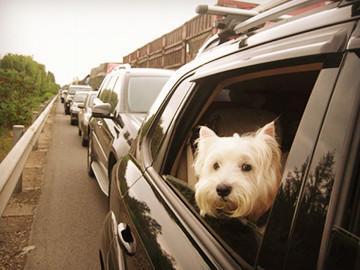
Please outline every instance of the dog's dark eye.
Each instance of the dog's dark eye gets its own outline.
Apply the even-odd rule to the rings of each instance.
[[[242,171],[247,172],[251,170],[252,168],[253,167],[249,164],[244,163],[244,164],[241,165],[241,169]]]
[[[219,163],[217,162],[216,161],[213,165],[214,170],[218,170],[220,167]]]

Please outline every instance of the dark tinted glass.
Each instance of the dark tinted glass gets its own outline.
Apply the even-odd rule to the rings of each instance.
[[[151,153],[152,157],[156,157],[160,146],[167,131],[176,113],[180,106],[181,102],[193,83],[190,82],[189,79],[186,79],[177,86],[169,100],[167,102],[164,109],[163,109],[160,117],[152,127],[151,144]]]
[[[106,103],[110,103],[114,108],[114,104],[116,105],[114,101],[114,97],[113,91],[115,83],[117,79],[117,76],[110,76],[104,84],[99,95],[99,99],[103,102]],[[116,96],[116,100],[117,102],[117,98]],[[111,102],[112,100],[112,104]]]
[[[325,221],[328,210],[333,185],[336,180],[341,181],[343,175],[344,159],[347,156],[346,147],[349,141],[349,135],[353,133],[354,120],[358,110],[357,103],[359,99],[360,80],[360,76],[353,76],[354,70],[360,70],[360,62],[358,57],[354,54],[349,54],[346,58],[345,64],[342,69],[332,98],[330,103],[319,139],[312,159],[310,159],[311,165],[308,172],[305,184],[303,188],[291,237],[291,242],[286,269],[316,269],[317,261]]]
[[[265,235],[262,248],[260,252],[258,265],[266,269],[274,269],[272,270],[282,269],[287,250],[288,239],[297,203],[307,170],[314,148],[319,131],[333,88],[338,70],[337,68],[321,70],[313,89],[302,118],[298,127],[297,132],[288,155],[284,168],[281,185],[276,199],[273,206],[270,218]]]
[[[344,269],[351,270],[355,270],[360,269],[360,239],[339,228],[333,230],[330,241],[330,248],[325,269],[328,270],[340,270]]]

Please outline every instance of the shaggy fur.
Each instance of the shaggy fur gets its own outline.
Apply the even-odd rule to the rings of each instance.
[[[278,144],[275,138],[275,127],[273,121],[252,134],[239,135],[235,134],[231,137],[219,137],[210,129],[204,126],[200,128],[200,135],[197,141],[197,154],[194,163],[195,174],[197,175],[198,181],[195,186],[195,198],[201,215],[217,216],[220,214],[235,217],[247,217],[252,220],[256,220],[269,209],[277,192],[280,180],[281,152]]]

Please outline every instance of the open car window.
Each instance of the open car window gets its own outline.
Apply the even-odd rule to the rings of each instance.
[[[166,180],[181,198],[203,222],[208,228],[237,259],[247,265],[254,265],[259,250],[263,239],[269,211],[267,211],[255,219],[250,219],[246,216],[234,217],[224,214],[214,215],[202,214],[195,196],[196,186],[200,177],[194,172],[194,163],[198,152],[199,126],[205,126],[209,128],[221,137],[231,137],[235,133],[241,135],[256,132],[270,122],[275,121],[276,139],[281,151],[280,167],[284,166],[304,111],[323,65],[317,62],[269,69],[249,73],[233,72],[227,76],[214,76],[198,82],[194,92],[184,106],[181,118],[175,125],[172,135],[172,140],[163,169],[163,174]]]

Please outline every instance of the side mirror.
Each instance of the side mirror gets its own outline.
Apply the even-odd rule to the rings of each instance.
[[[94,101],[94,105],[92,109],[92,116],[95,117],[106,118],[110,118],[111,109],[111,105],[108,103],[103,103],[100,99],[96,98]]]

